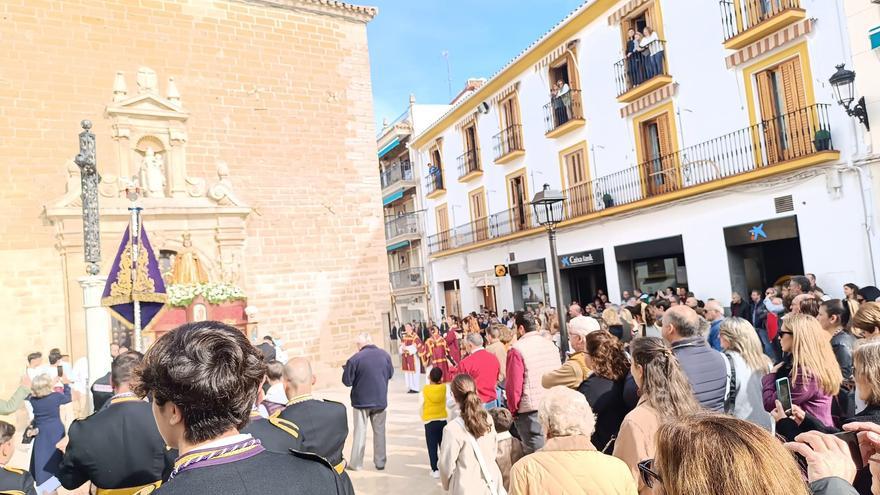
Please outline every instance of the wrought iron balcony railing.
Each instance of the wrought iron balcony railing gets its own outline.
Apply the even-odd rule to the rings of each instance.
[[[471,173],[480,171],[479,148],[475,148],[467,151],[458,157],[458,164],[459,180]]]
[[[617,95],[620,96],[657,76],[669,75],[665,54],[665,41],[657,40],[642,47],[637,47],[625,57],[614,64],[614,75],[617,88]]]
[[[385,229],[386,239],[390,240],[403,235],[419,234],[421,231],[421,215],[417,212],[403,214],[399,216],[386,218]]]
[[[815,104],[762,122],[675,152],[647,160],[635,166],[568,188],[565,192],[565,219],[569,220],[619,206],[722,180],[734,176],[772,167],[821,152],[834,150],[829,117],[829,104]],[[520,231],[537,227],[526,206],[507,210],[427,237],[427,245],[430,253],[467,246],[488,239],[501,238]]]
[[[446,189],[444,187],[443,175],[441,169],[436,168],[431,170],[425,178],[425,194],[430,194],[433,192]]]
[[[420,287],[424,285],[424,272],[423,268],[410,268],[389,273],[392,288],[396,290],[409,288]]]
[[[414,181],[413,169],[409,160],[401,160],[383,169],[380,175],[382,189],[384,189],[402,181]]]
[[[550,102],[544,105],[545,133],[549,133],[572,120],[576,120],[583,119],[583,115],[581,101],[581,91],[572,89],[561,95],[552,98]]]
[[[494,158],[497,160],[515,151],[524,151],[522,135],[522,125],[518,124],[514,124],[509,126],[494,136]]]
[[[721,0],[719,3],[721,12],[723,31],[723,40],[726,41],[790,9],[801,9],[800,0]]]

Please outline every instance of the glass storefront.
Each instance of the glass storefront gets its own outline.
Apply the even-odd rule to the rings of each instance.
[[[515,309],[537,308],[539,303],[543,303],[549,307],[549,295],[550,291],[546,273],[546,265],[544,259],[524,262],[509,265],[513,291]]]

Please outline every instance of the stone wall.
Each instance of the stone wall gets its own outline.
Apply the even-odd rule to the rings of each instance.
[[[141,65],[155,69],[162,88],[172,76],[188,113],[187,169],[190,177],[215,177],[216,161],[226,161],[238,195],[255,209],[248,220],[242,285],[259,312],[260,330],[283,339],[291,354],[317,357],[323,365],[337,367],[351,353],[354,334],[365,330],[381,337],[380,313],[388,310],[388,283],[375,144],[366,31],[367,14],[310,0],[244,1],[189,1],[7,0],[0,4],[0,34],[5,46],[0,58],[0,169],[5,181],[0,193],[0,285],[6,309],[6,326],[0,362],[0,390],[10,391],[24,367],[26,353],[55,346],[72,349],[74,359],[84,353],[80,295],[62,263],[52,225],[43,217],[42,206],[65,194],[65,163],[78,152],[79,120],[87,118],[94,122],[100,170],[116,171],[105,107],[111,100],[115,73],[123,70],[130,84]],[[104,231],[104,272],[110,265],[119,233]]]

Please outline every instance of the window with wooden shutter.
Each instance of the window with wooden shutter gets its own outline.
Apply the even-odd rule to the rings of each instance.
[[[778,103],[772,80],[775,76],[772,70],[767,70],[756,74],[756,79],[758,91],[758,97],[761,114],[761,127],[763,134],[763,139],[767,154],[767,164],[772,164],[781,160],[780,132],[781,129],[778,123],[777,115]],[[760,150],[760,143],[756,143],[757,149],[756,151]],[[764,160],[758,160],[763,164]]]
[[[571,216],[577,216],[583,215],[592,211],[591,207],[592,203],[592,195],[590,190],[589,177],[584,158],[584,148],[580,148],[562,156],[565,166],[568,189],[566,193],[568,200],[568,205],[571,210]]]
[[[796,57],[779,65],[778,71],[781,75],[784,96],[785,112],[781,123],[784,128],[787,146],[784,155],[785,159],[790,159],[802,156],[810,150],[812,137],[809,128],[809,120],[805,114],[806,98],[800,58]]]
[[[664,113],[641,124],[641,133],[644,161],[642,165],[642,173],[646,186],[646,193],[650,195],[659,195],[679,189],[678,157],[675,153],[675,143],[673,143],[668,112]]]
[[[436,214],[437,228],[440,244],[440,249],[444,250],[449,248],[449,224],[448,209],[446,204],[436,207]]]
[[[486,197],[484,189],[481,188],[470,193],[470,207],[471,217],[473,224],[473,232],[477,241],[484,240],[488,237],[488,233]]]

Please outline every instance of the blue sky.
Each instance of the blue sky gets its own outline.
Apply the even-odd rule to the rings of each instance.
[[[581,4],[582,0],[365,0],[369,4],[379,7],[379,14],[368,26],[373,93],[377,126],[381,124],[383,117],[393,120],[407,108],[409,93],[414,93],[418,103],[448,103],[450,99],[446,64],[441,52],[448,51],[451,70],[453,96],[459,92],[469,77],[489,77],[527,46]]]

